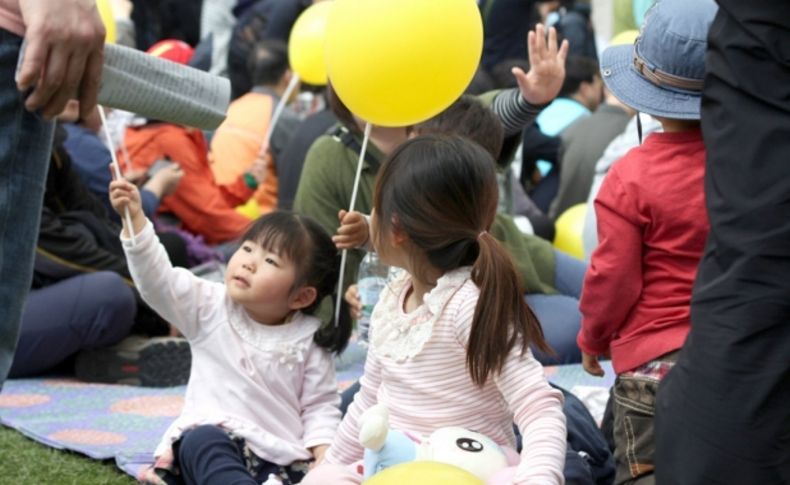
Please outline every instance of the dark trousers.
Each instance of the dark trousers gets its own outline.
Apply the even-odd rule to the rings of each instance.
[[[81,350],[89,350],[113,345],[128,335],[135,317],[136,305],[132,289],[114,272],[97,272],[72,277],[43,288],[31,291],[26,302],[18,346],[10,372],[10,377],[22,377],[38,375],[51,369]]]
[[[164,478],[168,484],[205,485],[240,485],[245,484],[256,485],[266,481],[271,473],[281,479],[285,485],[301,481],[303,473],[266,461],[255,456],[246,448],[244,440],[232,437],[220,427],[204,425],[185,432],[173,448],[179,475],[169,474]]]
[[[763,0],[750,2],[719,0],[720,9],[710,29],[705,82],[702,103],[702,128],[707,150],[705,190],[711,230],[695,284],[691,307],[691,331],[675,367],[664,380],[658,393],[656,415],[656,481],[660,484],[790,484],[790,4],[785,0]]]

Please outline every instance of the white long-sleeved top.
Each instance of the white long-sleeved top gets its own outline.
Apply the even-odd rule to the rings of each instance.
[[[331,442],[340,419],[339,404],[333,361],[330,354],[312,341],[320,322],[316,318],[298,313],[290,322],[276,326],[263,325],[251,319],[240,305],[236,304],[227,296],[225,285],[201,279],[184,268],[173,268],[149,221],[131,246],[130,240],[122,239],[132,277],[144,300],[164,318],[178,328],[190,342],[192,357],[191,372],[182,413],[169,427],[155,452],[156,457],[162,455],[185,430],[204,424],[218,425],[242,438],[257,456],[277,464],[285,465],[312,457],[307,448]]]
[[[551,388],[545,378],[542,367],[529,352],[521,356],[519,349],[512,350],[500,374],[490,377],[482,388],[473,382],[466,368],[466,350],[475,308],[479,298],[479,290],[471,280],[469,267],[446,273],[432,291],[425,295],[423,305],[409,314],[403,312],[405,298],[411,285],[410,278],[405,273],[383,291],[371,318],[371,341],[360,390],[340,426],[326,457],[328,463],[350,464],[362,458],[363,450],[357,439],[360,415],[373,404],[380,403],[388,408],[391,428],[426,435],[441,427],[460,426],[485,434],[501,445],[516,446],[511,423],[516,422],[523,435],[523,448],[515,484],[564,484],[563,471],[566,449],[566,427],[561,393]]]

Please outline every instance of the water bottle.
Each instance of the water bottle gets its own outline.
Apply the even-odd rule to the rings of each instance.
[[[379,298],[381,292],[386,286],[389,271],[389,267],[381,262],[376,252],[368,252],[360,263],[357,283],[360,301],[362,306],[361,316],[357,322],[357,326],[358,338],[360,343],[367,343],[368,337],[371,314]]]

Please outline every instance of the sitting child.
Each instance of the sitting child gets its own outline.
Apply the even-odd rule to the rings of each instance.
[[[137,242],[132,246],[127,226],[121,234],[132,276],[144,300],[183,333],[192,346],[192,368],[182,415],[172,423],[155,452],[156,465],[141,478],[150,483],[261,483],[273,475],[284,484],[299,483],[310,459],[320,460],[335,434],[340,417],[332,351],[341,351],[349,339],[350,327],[320,329],[320,320],[310,315],[320,300],[332,291],[337,277],[337,252],[329,236],[317,223],[307,217],[283,212],[267,214],[252,225],[242,239],[242,244],[229,261],[224,284],[202,280],[187,270],[172,267],[152,228],[141,210],[138,188],[123,179],[110,183],[110,200],[117,213],[130,210]]]
[[[391,428],[424,436],[445,426],[458,426],[484,433],[501,446],[516,447],[512,423],[516,421],[524,437],[521,461],[514,478],[515,483],[562,483],[566,448],[566,429],[560,392],[549,387],[540,364],[533,357],[528,345],[548,351],[539,323],[524,301],[518,275],[508,254],[489,232],[499,202],[494,160],[482,147],[460,137],[420,136],[401,145],[380,168],[375,188],[369,235],[362,232],[355,243],[360,246],[369,238],[384,263],[405,269],[383,292],[371,318],[370,345],[360,389],[343,420],[323,463],[305,476],[305,484],[361,483],[362,477],[353,465],[364,457],[358,440],[360,415],[377,403],[388,408]]]

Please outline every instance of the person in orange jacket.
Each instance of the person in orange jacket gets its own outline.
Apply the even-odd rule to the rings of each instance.
[[[263,162],[257,163],[228,183],[221,185],[217,183],[210,167],[208,156],[208,144],[201,130],[153,120],[144,125],[125,129],[124,149],[118,151],[119,159],[127,158],[127,166],[134,170],[149,171],[160,159],[179,164],[184,174],[180,184],[174,193],[162,199],[158,212],[172,214],[179,220],[182,228],[196,235],[202,236],[209,245],[231,241],[242,235],[252,220],[238,212],[234,208],[247,202],[252,196],[265,176],[266,167]],[[149,53],[174,62],[185,63],[192,57],[192,48],[181,41],[164,40],[149,48]]]

